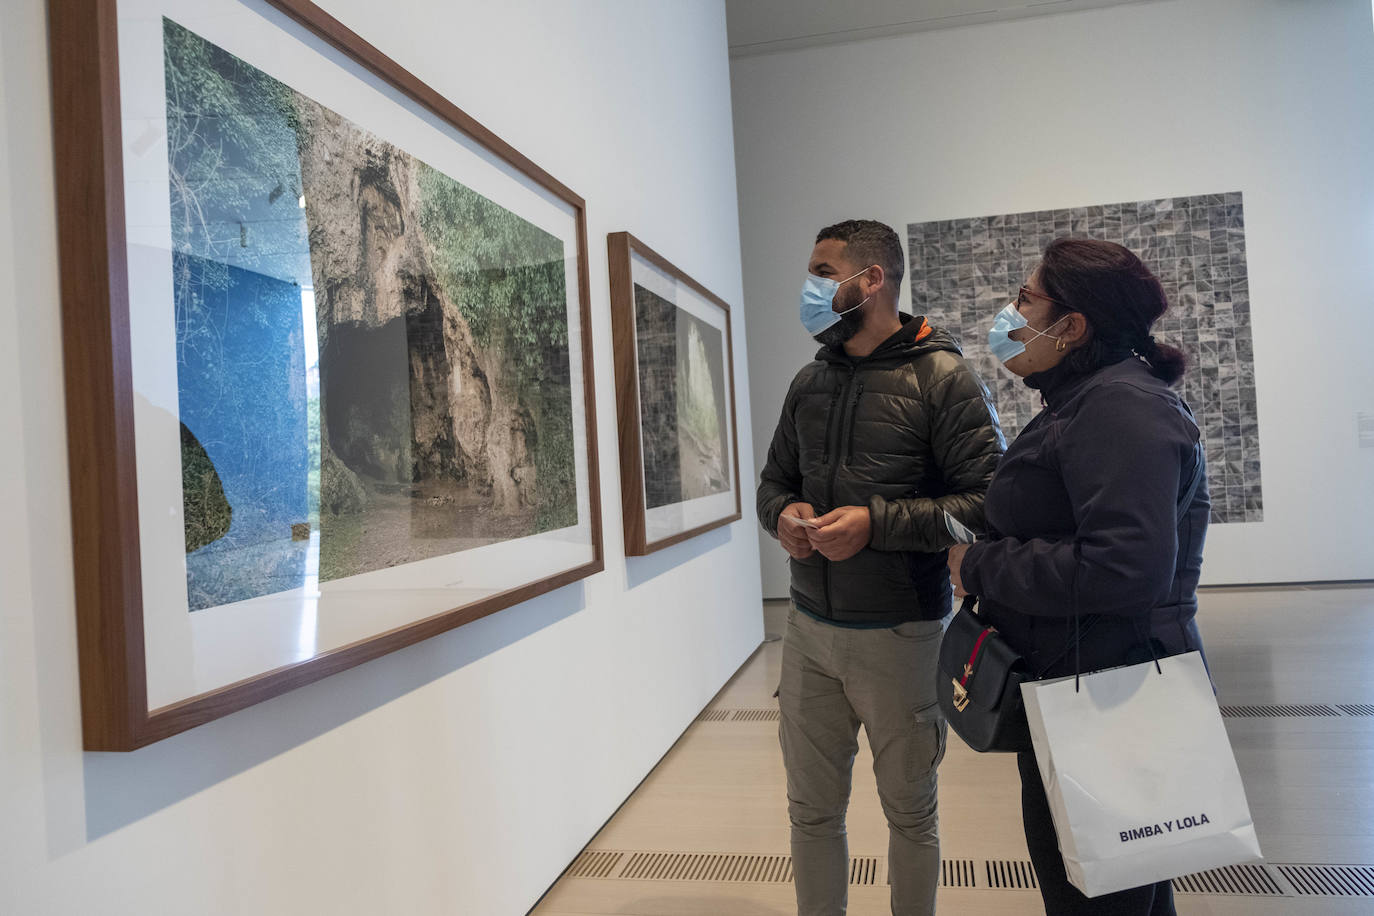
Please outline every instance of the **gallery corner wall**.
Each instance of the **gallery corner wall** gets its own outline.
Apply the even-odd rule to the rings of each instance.
[[[360,0],[326,0],[321,6],[586,200],[605,572],[130,754],[82,753],[63,393],[47,12],[44,0],[14,0],[0,16],[0,432],[0,720],[0,913],[525,913],[762,639],[746,352],[749,313],[743,300],[724,8],[719,4],[580,3],[570,8],[527,0],[498,6],[411,0],[380,6]],[[732,305],[744,519],[648,557],[625,559],[622,547],[606,235],[631,230]]]
[[[732,76],[746,297],[752,306],[749,350],[756,471],[762,465],[787,384],[815,349],[796,321],[796,302],[815,230],[843,218],[877,218],[895,227],[907,248],[909,227],[943,221],[1120,204],[1241,194],[1259,450],[1241,446],[1238,519],[1245,519],[1245,489],[1262,480],[1263,520],[1213,524],[1204,560],[1204,585],[1374,578],[1374,545],[1366,521],[1374,512],[1374,435],[1359,434],[1360,418],[1374,425],[1374,310],[1364,305],[1374,284],[1374,106],[1374,30],[1365,0],[1321,0],[1299,4],[1270,0],[1153,0],[1110,8],[733,59]],[[760,535],[764,595],[777,598],[788,591],[785,556],[772,539]],[[900,292],[903,310],[913,307],[909,278]]]

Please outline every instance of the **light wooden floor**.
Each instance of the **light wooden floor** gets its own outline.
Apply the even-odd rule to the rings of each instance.
[[[588,851],[788,855],[789,849],[784,780],[773,715],[782,644],[767,642],[708,706],[708,711],[759,710],[760,721],[743,721],[732,711],[726,721],[697,721],[590,845]],[[1200,619],[1221,705],[1374,704],[1374,588],[1303,588],[1204,591]],[[1226,719],[1268,864],[1374,864],[1374,716],[1343,715]],[[751,881],[637,880],[619,876],[630,857],[624,856],[606,877],[563,877],[532,912],[536,916],[611,914],[648,916],[767,916],[795,912],[792,885]],[[972,753],[951,734],[950,749],[941,769],[940,795],[942,859],[972,859],[980,873],[986,860],[1026,860],[1014,758]],[[1374,914],[1374,897],[1304,896],[1280,880],[1285,897],[1201,893],[1177,895],[1179,913],[1269,916],[1317,914]],[[848,824],[851,857],[878,857],[878,881],[884,881],[887,836],[862,735]],[[1036,891],[987,888],[981,878],[974,888],[943,887],[939,897],[939,914],[1041,914]],[[887,914],[887,887],[851,886],[850,914]],[[785,604],[770,602],[764,608],[767,632],[781,633]]]

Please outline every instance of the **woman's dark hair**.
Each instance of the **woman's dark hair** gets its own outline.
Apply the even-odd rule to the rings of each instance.
[[[1187,360],[1180,348],[1156,342],[1149,331],[1169,307],[1161,282],[1137,256],[1119,244],[1091,239],[1058,238],[1046,247],[1038,274],[1040,288],[1064,310],[1083,313],[1092,328],[1089,341],[1065,358],[1074,370],[1085,373],[1118,362],[1133,353],[1145,359],[1154,375],[1172,386],[1183,376]]]

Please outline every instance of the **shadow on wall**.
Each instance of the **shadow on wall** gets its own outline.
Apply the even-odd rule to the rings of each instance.
[[[688,561],[704,555],[731,542],[734,524],[730,524],[642,557],[626,557],[626,572],[628,587],[634,588],[651,581],[660,575],[672,571]]]
[[[585,608],[584,582],[566,587],[184,733],[130,753],[84,753],[83,760],[87,841],[94,841],[239,774],[383,706],[533,634]]]

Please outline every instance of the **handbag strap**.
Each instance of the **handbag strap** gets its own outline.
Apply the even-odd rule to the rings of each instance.
[[[996,632],[995,628],[990,626],[983,626],[982,630],[977,638],[962,672],[962,676],[958,683],[962,687],[967,687],[968,682],[973,673],[978,656],[989,634]],[[961,613],[967,613],[977,621],[978,617],[974,611],[977,601],[977,596],[967,595],[964,599],[961,609]]]

